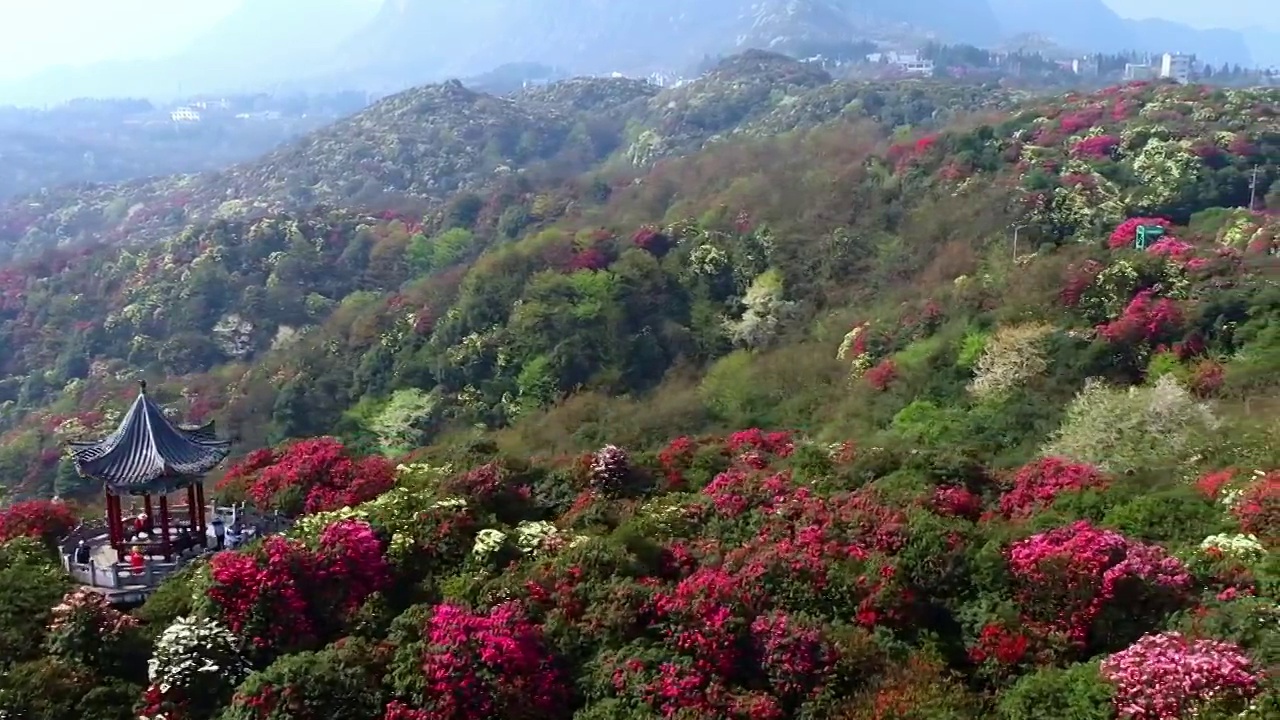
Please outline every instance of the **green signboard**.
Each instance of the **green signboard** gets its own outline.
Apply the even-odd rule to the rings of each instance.
[[[1137,228],[1135,245],[1136,249],[1144,250],[1165,234],[1165,229],[1157,225],[1144,225]]]

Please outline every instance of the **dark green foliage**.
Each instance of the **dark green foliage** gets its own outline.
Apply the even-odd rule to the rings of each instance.
[[[39,657],[51,610],[71,587],[70,580],[45,547],[36,541],[17,540],[0,544],[0,667]]]
[[[1045,668],[1022,678],[1000,698],[997,716],[1002,720],[1110,720],[1114,715],[1110,687],[1101,677],[1097,663],[1079,663],[1066,668]]]

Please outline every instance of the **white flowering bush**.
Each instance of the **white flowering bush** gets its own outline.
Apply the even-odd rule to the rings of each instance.
[[[1171,375],[1164,375],[1149,387],[1113,388],[1095,379],[1090,379],[1069,406],[1062,426],[1041,454],[1090,464],[1112,473],[1157,467],[1178,467],[1192,460],[1212,436],[1219,423],[1207,406],[1199,402]]]
[[[487,528],[479,531],[476,536],[472,550],[473,557],[482,562],[489,560],[507,544],[508,538],[507,534],[499,530],[491,528]]]
[[[544,521],[522,521],[515,527],[516,544],[522,553],[529,555],[539,552],[547,543],[558,535],[558,529],[552,523]]]
[[[1174,201],[1189,184],[1194,183],[1202,166],[1199,158],[1192,152],[1190,140],[1164,140],[1152,139],[1146,143],[1133,159],[1133,169],[1135,174],[1143,183],[1148,203],[1165,204]]]
[[[868,348],[868,334],[869,323],[864,322],[857,325],[844,336],[837,352],[837,360],[850,362],[849,376],[852,381],[859,378],[874,365],[874,356]]]
[[[622,489],[630,473],[630,458],[626,450],[610,443],[593,454],[589,476],[590,486],[596,491],[606,493],[613,493]]]
[[[148,661],[148,679],[157,685],[187,688],[198,682],[211,682],[218,678],[225,678],[234,686],[249,673],[249,666],[238,650],[238,641],[234,634],[215,620],[204,618],[180,617],[167,627],[157,640],[152,658]]]
[[[1216,551],[1231,558],[1243,561],[1254,561],[1262,559],[1266,554],[1266,549],[1256,536],[1252,534],[1217,534],[1205,538],[1200,545],[1201,551]]]
[[[1044,341],[1055,331],[1052,326],[1042,323],[1029,323],[1002,327],[985,342],[981,356],[977,360],[974,379],[969,386],[970,393],[982,399],[998,397],[1045,373],[1050,368]]]

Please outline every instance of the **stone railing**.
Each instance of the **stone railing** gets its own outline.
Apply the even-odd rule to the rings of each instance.
[[[136,571],[127,563],[113,563],[106,565],[99,564],[93,561],[84,564],[72,562],[70,557],[64,555],[64,565],[70,575],[80,584],[102,589],[124,589],[134,587],[154,588],[160,584],[164,579],[180,570],[186,563],[181,560],[170,562],[148,561],[140,571]]]

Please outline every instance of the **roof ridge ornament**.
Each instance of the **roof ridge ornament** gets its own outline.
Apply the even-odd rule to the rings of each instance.
[[[147,386],[147,381],[144,379],[140,379],[138,382],[140,390],[140,394],[146,394]]]

